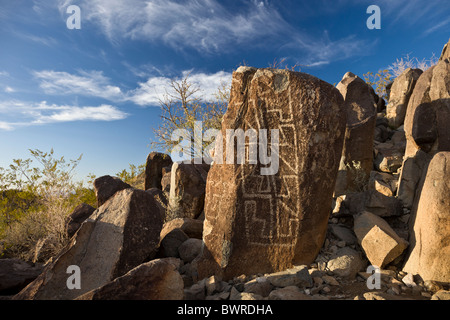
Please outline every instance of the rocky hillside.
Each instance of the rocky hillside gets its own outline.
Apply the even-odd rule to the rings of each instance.
[[[234,72],[229,106],[222,123],[223,145],[227,143],[225,130],[278,129],[279,149],[270,143],[260,150],[257,163],[228,164],[226,151],[211,166],[204,163],[173,163],[169,156],[154,152],[147,158],[145,190],[136,189],[114,177],[106,176],[97,179],[94,184],[98,201],[98,210],[81,204],[69,218],[67,231],[72,238],[68,246],[44,266],[33,266],[11,259],[0,260],[0,294],[13,299],[69,299],[92,300],[133,299],[240,300],[302,300],[325,299],[390,300],[405,299],[450,300],[450,184],[450,58],[449,41],[436,65],[427,70],[407,69],[391,84],[388,105],[360,78],[348,71],[336,87],[307,74],[283,70],[242,67]],[[73,266],[77,267],[81,276],[79,286],[69,286]],[[274,142],[274,133],[268,130],[266,141]]]

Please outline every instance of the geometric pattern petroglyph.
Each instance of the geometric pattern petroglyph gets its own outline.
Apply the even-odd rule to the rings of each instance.
[[[293,116],[292,103],[290,93],[290,87],[288,87],[289,95],[289,103],[282,108],[267,103],[264,99],[249,100],[249,110],[253,110],[255,122],[245,124],[257,130],[267,129],[269,137],[271,129],[279,129],[279,170],[277,174],[264,176],[260,174],[259,165],[243,165],[240,171],[242,182],[242,192],[244,203],[245,231],[248,244],[260,246],[284,246],[288,247],[296,245],[299,222],[299,176],[298,139]],[[263,127],[264,116],[270,117],[271,128]],[[265,115],[261,114],[261,110],[265,110]],[[260,97],[266,96],[263,91]],[[273,91],[268,95],[273,97]],[[267,149],[270,150],[270,143]]]

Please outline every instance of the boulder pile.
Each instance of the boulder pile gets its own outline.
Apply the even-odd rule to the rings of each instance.
[[[43,267],[13,260],[0,260],[0,295],[15,299],[67,299],[90,300],[134,299],[217,300],[311,300],[315,299],[398,300],[405,299],[450,300],[450,145],[450,72],[449,43],[445,46],[438,64],[426,70],[407,69],[392,83],[388,106],[361,78],[349,72],[336,87],[307,74],[285,70],[242,67],[234,72],[229,106],[222,123],[222,150],[211,165],[175,162],[167,155],[152,152],[147,159],[145,190],[138,190],[114,177],[104,176],[94,182],[98,202],[98,209],[81,204],[67,220],[67,231],[72,240],[57,256]],[[245,132],[242,148],[227,148],[226,144],[239,139],[238,132]],[[68,285],[78,274],[79,287]],[[251,161],[252,152],[258,153],[257,161]],[[227,130],[233,130],[235,137],[227,137]],[[241,150],[245,161],[238,162]]]

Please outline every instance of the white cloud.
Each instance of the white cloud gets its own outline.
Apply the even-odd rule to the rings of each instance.
[[[12,93],[16,91],[15,89],[9,86],[6,86],[4,89],[5,92],[8,93]]]
[[[138,83],[138,88],[131,90],[123,91],[118,87],[111,84],[111,80],[98,71],[79,71],[78,74],[49,70],[42,71],[34,71],[33,74],[39,81],[39,86],[48,94],[63,95],[74,94],[102,98],[109,101],[118,102],[123,102],[130,101],[140,106],[157,106],[164,95],[170,88],[170,84],[171,78],[159,76],[148,76],[146,81]],[[214,95],[223,83],[227,84],[231,83],[231,73],[221,71],[209,74],[191,71],[183,71],[179,77],[174,80],[180,80],[189,74],[189,80],[195,87],[200,89],[199,94],[205,101],[212,101],[215,97]]]
[[[123,95],[121,89],[116,86],[110,85],[109,80],[101,71],[79,71],[77,75],[64,72],[48,70],[42,71],[34,71],[33,74],[40,82],[40,87],[48,94],[75,94],[98,97],[113,101],[122,99]]]
[[[97,24],[105,35],[113,42],[119,41],[124,38],[152,41],[161,41],[178,50],[189,48],[202,52],[215,52],[232,49],[227,46],[247,44],[251,42],[255,44],[270,41],[269,37],[277,35],[288,34],[290,27],[275,8],[262,1],[253,1],[243,2],[244,6],[230,10],[216,0],[188,0],[184,1],[168,0],[155,0],[151,1],[139,0],[84,0],[77,2],[83,10],[83,17],[88,21]],[[68,4],[68,0],[64,0],[64,4]]]
[[[38,103],[29,103],[24,101],[12,100],[0,102],[0,116],[4,115],[15,120],[13,121],[0,121],[0,130],[13,130],[17,127],[62,122],[87,121],[112,121],[124,119],[129,115],[113,106],[104,104],[99,106],[85,106],[81,107],[77,106],[49,104],[45,101]]]
[[[189,71],[183,71],[181,77],[175,78],[176,82],[188,76],[189,82],[192,84],[193,88],[198,88],[197,97],[207,101],[215,101],[215,95],[219,87],[223,84],[231,84],[231,73],[221,71],[211,74],[201,73],[195,73],[191,70]],[[150,77],[145,83],[139,83],[139,87],[137,89],[129,91],[127,99],[141,106],[158,105],[161,100],[163,100],[165,94],[167,93],[171,94],[170,87],[170,83],[171,79],[166,77]]]

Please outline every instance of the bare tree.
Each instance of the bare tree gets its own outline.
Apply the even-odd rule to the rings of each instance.
[[[183,150],[184,153],[193,157],[201,157],[201,154],[196,154],[196,150],[194,140],[194,132],[196,129],[196,123],[201,122],[202,126],[202,134],[209,129],[216,129],[220,130],[222,118],[227,108],[229,97],[229,87],[223,83],[218,89],[214,101],[207,101],[202,97],[200,88],[190,81],[188,73],[182,80],[172,79],[169,87],[160,101],[160,105],[162,113],[160,117],[162,121],[160,125],[153,130],[155,135],[156,141],[152,141],[151,146],[170,153],[176,145],[180,146],[180,140],[172,141],[172,133],[176,130],[187,130],[190,134],[190,143],[186,143]],[[206,141],[201,143],[204,149],[210,142]]]

